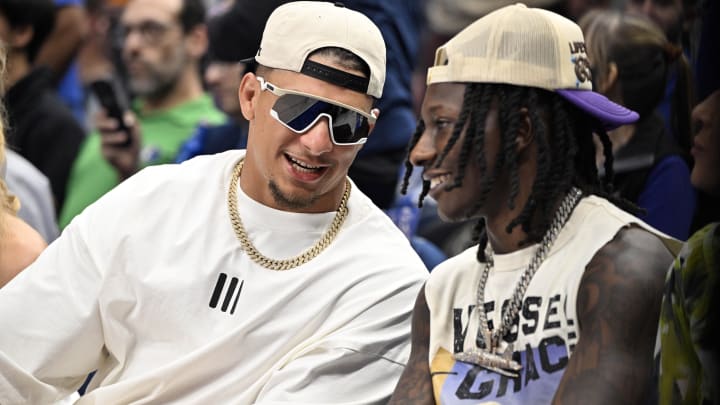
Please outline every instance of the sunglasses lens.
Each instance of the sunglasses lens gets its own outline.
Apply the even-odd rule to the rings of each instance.
[[[279,120],[296,132],[304,132],[313,124],[318,115],[324,112],[326,103],[319,102],[311,98],[299,95],[290,94],[279,97],[272,108],[276,113]]]
[[[336,143],[342,144],[344,143],[353,144],[368,136],[369,128],[367,118],[352,110],[342,109],[344,112],[333,117],[333,134]]]
[[[307,131],[316,121],[320,114],[327,114],[332,118],[333,136],[335,144],[353,144],[357,143],[367,136],[369,127],[367,118],[355,111],[306,96],[293,94],[285,94],[278,98],[273,107],[278,119],[293,130],[299,133]]]

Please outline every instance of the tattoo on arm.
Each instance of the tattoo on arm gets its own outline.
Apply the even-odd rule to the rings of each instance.
[[[665,274],[672,260],[672,256],[657,238],[645,231],[635,228],[628,228],[618,233],[615,239],[598,251],[586,268],[580,284],[577,303],[580,332],[580,338],[563,377],[553,402],[557,404],[594,403],[638,403],[648,396],[653,366],[653,353]]]
[[[428,355],[430,328],[429,310],[425,298],[424,285],[418,295],[413,312],[412,327],[412,348],[410,358],[389,403],[393,405],[413,405],[434,404],[434,399],[428,361]]]

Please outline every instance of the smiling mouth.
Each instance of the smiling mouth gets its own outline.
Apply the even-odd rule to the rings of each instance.
[[[430,183],[430,190],[433,190],[440,186],[444,184],[451,179],[451,175],[449,174],[441,174],[443,175],[438,175],[434,176],[429,179]]]
[[[301,173],[314,174],[319,174],[323,172],[328,166],[319,166],[311,165],[305,162],[299,160],[287,154],[285,154],[286,159],[290,162],[294,170]]]

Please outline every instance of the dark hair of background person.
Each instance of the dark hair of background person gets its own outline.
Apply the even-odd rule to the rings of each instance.
[[[197,26],[205,23],[206,15],[206,8],[203,0],[183,0],[181,9],[179,15],[179,20],[184,32],[187,33]]]
[[[208,25],[208,36],[209,40],[208,55],[211,60],[217,60],[225,62],[238,62],[255,56],[259,46],[266,22],[272,12],[279,6],[292,0],[235,0],[227,11],[210,18]]]
[[[675,70],[677,75],[677,79],[674,91],[672,97],[671,109],[672,113],[670,119],[671,128],[681,149],[688,155],[692,144],[691,116],[692,108],[695,103],[694,80],[690,64],[682,52],[679,55],[670,68]]]
[[[0,11],[5,16],[10,27],[14,29],[28,26],[32,28],[33,32],[33,36],[26,48],[29,61],[33,62],[41,46],[54,27],[55,10],[55,6],[52,0],[0,0]]]
[[[640,118],[633,126],[626,127],[611,137],[615,151],[616,171],[615,191],[623,197],[640,205],[647,210],[640,218],[659,230],[679,239],[687,239],[689,227],[696,203],[689,177],[689,137],[685,147],[680,147],[677,141],[667,128],[658,109],[665,96],[672,67],[682,59],[682,49],[670,41],[658,25],[646,15],[596,9],[585,14],[578,23],[583,31],[593,77],[593,87],[598,91],[639,114]],[[689,114],[683,117],[676,117],[677,121],[690,122],[690,104],[676,110],[676,115]],[[677,185],[677,190],[667,190],[669,184]],[[671,215],[674,210],[680,211],[675,215]]]
[[[698,34],[696,58],[694,65],[696,82],[695,82],[698,101],[702,101],[716,90],[720,88],[720,55],[720,26],[717,19],[720,15],[720,2],[713,0],[706,0],[699,3],[697,13],[701,17],[698,27]]]
[[[699,5],[698,14],[701,18],[700,29],[700,37],[698,45],[697,60],[695,64],[696,80],[696,88],[700,102],[720,88],[720,51],[720,27],[718,23],[720,15],[720,0],[705,0]],[[710,194],[703,191],[698,191],[698,205],[693,223],[691,227],[691,232],[695,232],[709,223],[720,221],[720,196]],[[697,125],[693,125],[693,136],[698,129]]]
[[[628,108],[637,112],[642,117],[652,113],[657,107],[663,98],[670,68],[676,62],[687,65],[687,60],[683,59],[681,48],[669,42],[662,31],[649,19],[640,15],[626,14],[618,11],[602,10],[592,10],[580,20],[579,24],[585,34],[586,42],[592,42],[594,46],[588,48],[589,58],[594,63],[593,82],[606,81],[607,67],[610,63],[616,63],[618,72],[618,79],[621,85],[623,105]],[[689,122],[689,104],[677,112],[688,115],[681,118],[681,122]],[[603,68],[597,69],[599,64],[604,64]]]
[[[664,99],[661,107],[664,111],[663,115],[670,133],[674,136],[678,145],[683,151],[688,162],[690,162],[689,153],[692,143],[692,137],[690,115],[693,107],[696,102],[692,68],[684,52],[680,52],[676,60],[670,67],[671,80],[667,89],[671,91]],[[647,0],[631,0],[628,5],[633,3],[636,8],[635,12],[645,15],[655,21],[664,32],[669,42],[692,55],[694,46],[690,45],[695,17],[695,12],[697,0],[652,0],[651,10],[647,9]],[[675,20],[670,22],[670,18]]]
[[[484,205],[500,173],[507,172],[511,183],[511,191],[507,205],[514,209],[519,188],[518,159],[515,144],[515,136],[522,123],[521,107],[527,108],[538,149],[537,156],[537,172],[528,201],[519,215],[507,225],[506,230],[509,234],[515,226],[521,226],[528,238],[519,244],[526,245],[540,240],[552,220],[556,202],[574,185],[587,194],[594,194],[604,197],[629,212],[636,212],[638,208],[628,201],[610,195],[613,175],[612,165],[613,159],[609,137],[605,131],[596,129],[599,124],[555,93],[531,87],[483,83],[468,83],[465,90],[463,104],[448,143],[432,164],[438,167],[457,142],[466,126],[467,133],[461,146],[456,177],[446,190],[461,186],[469,159],[477,160],[482,176],[481,193],[477,197],[475,210]],[[494,100],[497,100],[501,143],[494,167],[488,168],[484,153],[485,143],[485,120]],[[602,184],[595,164],[595,149],[593,141],[593,132],[597,133],[603,144],[606,175]],[[474,242],[479,242],[478,259],[484,262],[487,237],[485,230],[485,222],[482,218],[477,224],[472,235]],[[424,124],[421,120],[408,146],[408,156],[419,140],[424,130]],[[403,194],[406,190],[413,167],[408,158],[405,163],[407,169],[403,184]],[[421,204],[429,189],[429,181],[424,181],[419,203]]]
[[[105,0],[84,0],[83,4],[88,13],[98,12],[101,11],[105,4]]]

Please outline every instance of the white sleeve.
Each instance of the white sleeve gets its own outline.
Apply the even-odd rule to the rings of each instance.
[[[88,209],[69,226],[64,233],[49,246],[36,261],[0,290],[0,404],[50,403],[65,398],[80,386],[89,372],[97,368],[102,358],[103,334],[97,302],[98,293],[102,286],[103,279],[96,263],[91,257],[87,244],[92,216],[87,214]]]
[[[313,351],[295,360],[275,373],[258,397],[256,405],[321,404],[319,403],[350,405],[385,404],[389,401],[391,395],[404,368],[404,365],[376,355],[359,352],[344,348],[327,349],[321,348]]]

